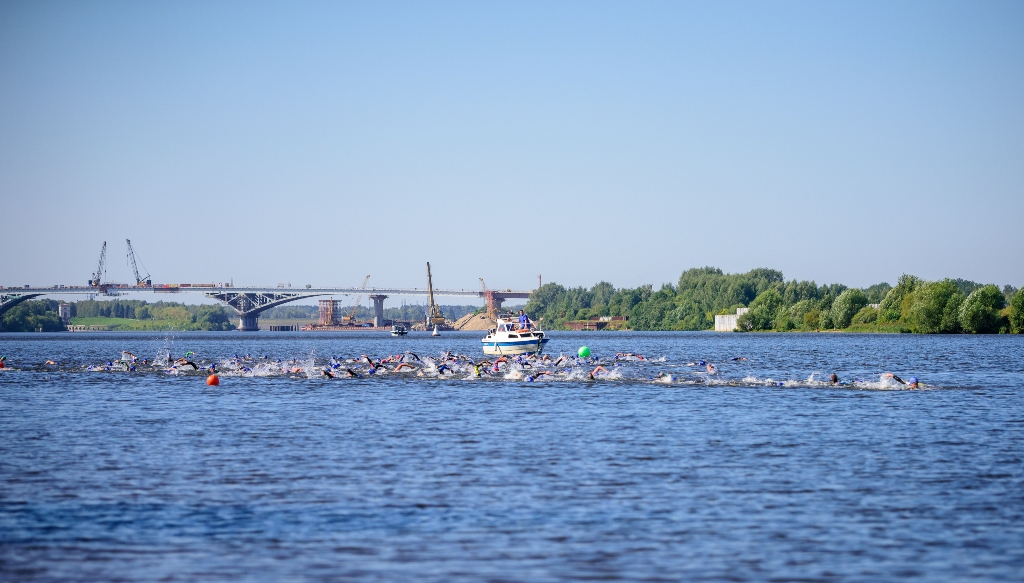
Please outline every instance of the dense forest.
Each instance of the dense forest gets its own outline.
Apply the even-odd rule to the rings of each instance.
[[[716,268],[706,267],[686,270],[675,285],[665,284],[656,292],[650,284],[635,288],[616,288],[608,282],[601,282],[588,289],[583,287],[567,288],[555,283],[544,284],[530,299],[526,309],[534,320],[541,319],[548,328],[559,329],[566,321],[586,319],[595,316],[627,316],[629,327],[635,330],[713,330],[715,314],[733,314],[738,307],[749,307],[749,312],[738,319],[742,331],[837,330],[936,333],[974,333],[1021,332],[1024,328],[1024,296],[1013,286],[984,285],[960,279],[925,281],[910,275],[903,275],[895,287],[883,282],[860,290],[840,284],[817,285],[814,281],[786,281],[780,271],[761,268],[740,274],[727,274]]]

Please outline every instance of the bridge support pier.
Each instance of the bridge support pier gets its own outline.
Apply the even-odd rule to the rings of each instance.
[[[239,291],[229,288],[225,288],[212,292],[207,292],[205,296],[220,301],[230,306],[238,313],[239,319],[238,331],[258,331],[258,315],[269,308],[305,297],[310,297],[318,294],[305,293],[294,291]]]
[[[387,322],[384,318],[384,313],[383,306],[384,300],[390,296],[378,294],[368,296],[374,302],[374,326],[377,327],[386,326]]]
[[[258,314],[239,314],[239,322],[238,331],[259,331],[258,322]]]
[[[484,294],[486,302],[487,312],[489,317],[494,318],[500,315],[502,305],[506,298],[502,295],[494,290],[487,290]]]

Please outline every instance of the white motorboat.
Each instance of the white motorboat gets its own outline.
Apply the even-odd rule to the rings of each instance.
[[[496,328],[489,330],[487,335],[481,340],[483,352],[488,355],[511,355],[540,352],[548,341],[544,332],[535,326],[524,329],[518,328],[518,323],[497,318]]]
[[[391,335],[397,337],[407,335],[409,332],[407,328],[403,325],[399,324],[394,324],[391,329]]]

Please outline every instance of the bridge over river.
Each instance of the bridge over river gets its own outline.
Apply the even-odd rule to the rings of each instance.
[[[118,296],[129,294],[166,294],[199,293],[228,305],[238,313],[239,321],[238,329],[242,331],[257,331],[259,314],[270,308],[300,299],[331,295],[367,294],[374,304],[375,322],[380,325],[383,321],[383,301],[391,296],[421,296],[430,294],[428,288],[386,288],[318,287],[295,288],[285,287],[249,287],[217,286],[213,284],[183,284],[172,286],[152,285],[103,284],[99,286],[0,287],[0,330],[2,330],[2,315],[9,309],[26,300],[42,296],[55,295]],[[475,290],[434,289],[433,294],[437,296],[482,298],[497,308],[507,299],[528,299],[534,290]]]

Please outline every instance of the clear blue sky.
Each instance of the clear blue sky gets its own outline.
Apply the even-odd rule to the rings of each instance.
[[[1024,284],[1024,2],[632,2],[302,3],[296,2],[0,2],[0,285],[85,283],[104,239],[110,244],[110,278],[127,282],[123,240],[129,237],[158,282],[356,285],[369,272],[371,285],[423,286],[425,261],[432,261],[438,286],[453,287],[534,287],[537,274],[566,285],[589,285],[604,278],[618,286],[674,282],[685,268],[712,265],[731,272],[771,266],[794,278],[863,286],[911,273],[929,279],[960,277],[985,282]]]

